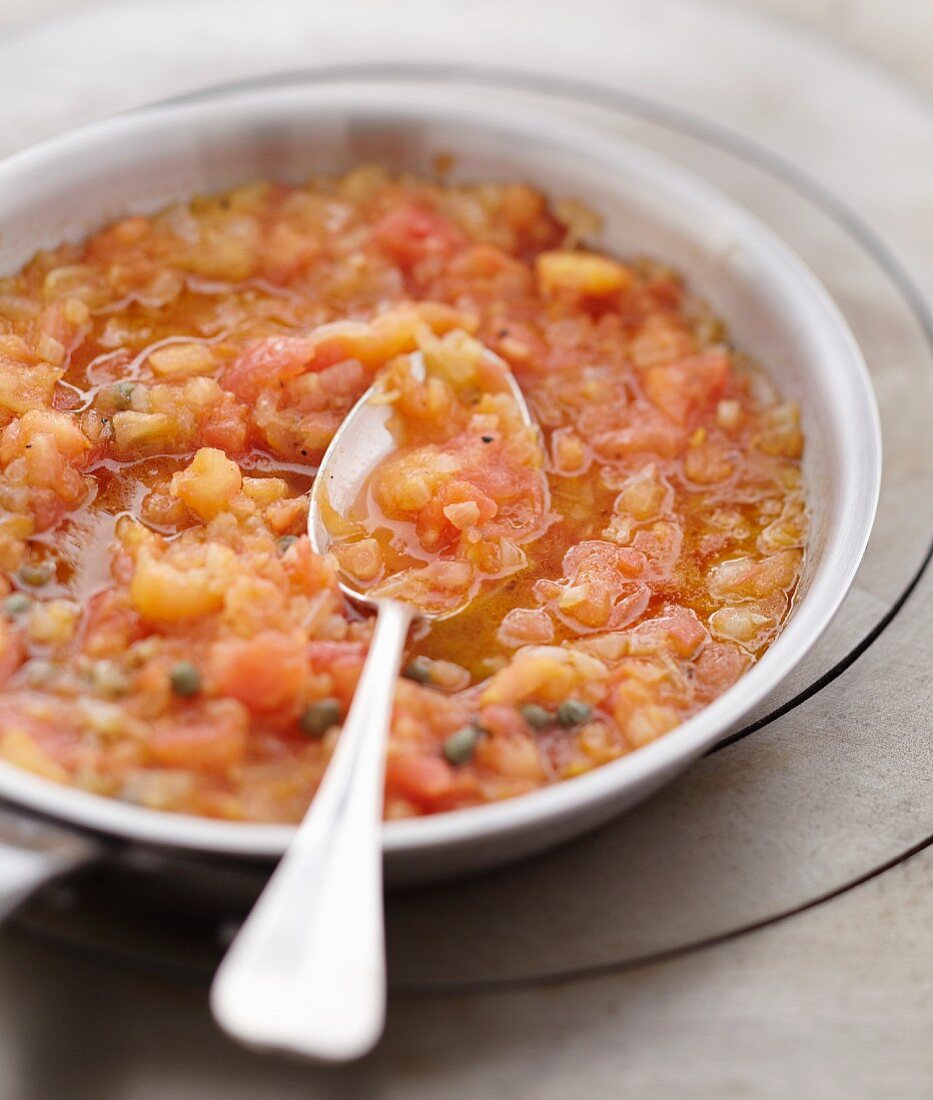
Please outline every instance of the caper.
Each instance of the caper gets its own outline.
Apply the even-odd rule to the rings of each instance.
[[[592,708],[583,701],[570,698],[561,703],[557,709],[557,723],[564,728],[569,728],[587,722],[592,714]]]
[[[18,592],[10,595],[5,598],[2,604],[3,612],[8,616],[12,618],[24,613],[31,607],[32,600],[26,593]]]
[[[131,408],[133,395],[135,384],[127,381],[122,381],[109,386],[106,391],[107,403],[113,408],[121,411],[126,410]]]
[[[100,407],[107,412],[120,412],[133,407],[133,391],[136,387],[134,382],[114,382],[113,384],[100,390]]]
[[[536,704],[526,704],[519,709],[525,721],[532,729],[539,730],[543,730],[552,726],[554,721],[553,715],[543,706]]]
[[[415,658],[405,666],[402,672],[403,677],[420,684],[425,685],[431,683],[431,670],[432,662],[426,657],[420,656]]]
[[[298,542],[298,537],[294,535],[283,535],[277,541],[277,545],[280,553],[284,554],[291,546]]]
[[[332,727],[340,723],[342,714],[342,706],[339,700],[332,697],[328,697],[311,704],[304,710],[299,719],[299,728],[308,736],[316,739],[321,737]]]
[[[477,744],[484,733],[481,727],[471,724],[457,730],[445,739],[442,749],[443,757],[451,764],[457,766],[467,763],[472,757]]]
[[[56,572],[54,564],[48,561],[34,563],[27,563],[21,566],[17,575],[21,583],[33,587],[40,587],[52,580]]]
[[[201,675],[196,666],[187,661],[180,661],[173,666],[170,672],[170,683],[172,692],[181,698],[189,698],[198,694],[201,688]]]

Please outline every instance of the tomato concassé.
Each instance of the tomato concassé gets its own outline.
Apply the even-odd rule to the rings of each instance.
[[[39,253],[20,273],[0,279],[0,758],[50,779],[151,808],[245,821],[292,822],[303,816],[331,756],[367,651],[373,620],[343,597],[337,579],[459,613],[416,626],[398,683],[387,755],[386,817],[413,816],[504,799],[586,772],[663,736],[731,686],[771,644],[788,614],[802,567],[807,527],[799,413],[734,346],[693,288],[654,259],[618,259],[585,246],[598,226],[578,203],[552,201],[525,183],[457,185],[444,178],[395,177],[375,165],[294,187],[264,182],[117,222],[78,243]],[[306,536],[307,494],[323,452],[354,402],[380,378],[398,448],[368,476],[350,514],[330,517],[334,553],[315,555]],[[492,361],[513,372],[538,423],[530,430],[489,372]],[[416,352],[428,367],[422,380],[410,368]]]

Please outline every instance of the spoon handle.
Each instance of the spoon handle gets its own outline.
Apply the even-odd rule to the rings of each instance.
[[[286,852],[220,966],[212,987],[211,1002],[215,1019],[233,1037],[249,1045],[279,1049],[330,1062],[348,1061],[368,1051],[380,1037],[385,1017],[385,979],[381,835],[386,742],[397,676],[412,613],[408,606],[387,600],[378,603],[378,618],[368,657],[337,746],[315,798]]]

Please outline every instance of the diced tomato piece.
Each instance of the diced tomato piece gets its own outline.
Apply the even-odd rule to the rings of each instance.
[[[44,334],[61,344],[66,352],[71,352],[80,344],[88,327],[87,310],[81,310],[81,316],[76,318],[64,302],[55,302],[46,306],[38,318],[35,325],[37,334]]]
[[[346,707],[349,707],[365,661],[366,649],[361,642],[312,641],[305,648],[307,659],[312,669],[319,672],[328,672],[332,679],[334,693]]]
[[[108,588],[91,597],[81,622],[80,647],[95,656],[122,652],[134,642],[146,636],[149,630],[132,603],[126,589]],[[126,557],[117,560],[125,564]]]
[[[248,403],[252,403],[264,388],[279,386],[307,372],[322,372],[322,383],[325,393],[330,397],[359,396],[369,379],[357,357],[374,351],[377,361],[394,351],[392,344],[381,339],[376,324],[368,329],[356,323],[325,325],[313,335],[267,337],[249,346],[225,371],[220,379],[221,385]]]
[[[308,235],[296,231],[286,224],[279,223],[274,226],[265,243],[264,250],[264,274],[269,281],[277,285],[284,285],[295,278],[312,263],[322,250],[320,244]]]
[[[220,715],[216,717],[197,717],[192,720],[183,720],[154,732],[146,746],[153,762],[163,767],[215,772],[223,772],[241,762],[245,754],[247,742],[247,732],[245,727]]]
[[[533,277],[528,267],[513,256],[493,245],[486,243],[467,246],[450,257],[449,261],[428,286],[429,295],[444,298],[451,296],[455,298],[459,289],[467,281],[471,286],[471,296],[479,300],[493,300],[499,297],[527,294],[533,290]]]
[[[284,562],[292,587],[308,594],[313,594],[334,583],[334,575],[328,560],[312,552],[308,538],[303,536],[290,550]]]
[[[364,661],[347,656],[334,662],[330,669],[334,693],[343,703],[346,708],[350,705],[362,672]]]
[[[443,484],[438,492],[419,512],[415,524],[415,529],[419,540],[426,549],[436,550],[454,545],[461,537],[462,529],[449,520],[445,510],[448,506],[466,503],[475,504],[478,515],[476,521],[479,525],[495,517],[499,509],[495,501],[468,482],[455,480]],[[509,471],[505,471],[505,476],[509,477]]]
[[[683,283],[675,277],[665,276],[651,282],[647,285],[646,290],[658,307],[668,310],[673,310],[679,308],[684,298],[684,290]]]
[[[3,707],[0,711],[0,750],[7,761],[56,782],[65,783],[71,778],[69,772],[79,764],[81,735],[71,723],[73,712],[57,701],[44,709],[42,717],[37,716],[27,697],[19,700],[15,694],[5,698]]]
[[[210,415],[208,419],[201,427],[201,440],[203,445],[219,449],[232,456],[241,454],[244,450],[247,438],[249,410],[247,406],[231,397],[220,404]]]
[[[68,510],[66,503],[53,491],[49,489],[34,489],[31,494],[30,507],[33,517],[36,531],[43,532],[54,529]]]
[[[598,578],[607,584],[614,584],[614,575],[619,574],[622,578],[631,579],[637,577],[645,570],[645,556],[636,550],[600,540],[586,540],[569,549],[563,560],[564,575],[574,583],[582,579]]]
[[[266,521],[273,531],[279,534],[289,533],[298,525],[302,530],[306,528],[308,505],[305,499],[298,497],[275,502],[266,511]]]
[[[599,457],[613,461],[618,461],[631,454],[651,452],[665,458],[673,458],[681,452],[686,444],[687,434],[684,428],[647,404],[643,403],[636,407],[630,423],[624,427],[599,433],[592,438],[591,445]]]
[[[324,371],[348,359],[358,349],[352,341],[348,339],[348,334],[337,334],[325,336],[315,342],[312,350],[313,368],[318,371]],[[365,341],[365,337],[361,334],[357,336],[357,341]],[[309,367],[312,365],[309,359]]]
[[[698,704],[704,705],[719,696],[735,683],[746,670],[751,662],[750,656],[734,643],[710,640],[702,649],[694,669],[694,698]]]
[[[709,411],[722,394],[728,379],[730,366],[728,355],[720,351],[712,351],[685,359],[676,363],[651,367],[645,374],[644,388],[647,398],[679,425],[685,425],[694,414]]]
[[[473,773],[452,767],[439,757],[409,754],[389,754],[386,767],[386,789],[389,796],[399,796],[426,812],[436,812],[446,809],[451,809],[474,800],[478,785]]]
[[[516,706],[494,703],[483,706],[481,714],[481,724],[483,729],[493,736],[508,738],[516,737],[521,738],[527,737],[527,728],[525,720]]]
[[[412,203],[395,208],[373,226],[373,239],[380,249],[403,269],[410,270],[419,262],[430,256],[441,257],[449,256],[465,245],[465,238],[458,228],[444,216],[423,205]]]
[[[483,243],[469,246],[452,262],[451,273],[466,279],[492,279],[506,272],[513,273],[523,289],[531,286],[531,278],[526,267],[502,249],[490,244]]]
[[[664,607],[660,615],[639,624],[632,629],[632,640],[638,644],[632,650],[640,653],[651,652],[664,649],[668,644],[680,658],[692,658],[709,637],[708,632],[691,609],[675,604]]]
[[[358,360],[346,357],[346,349],[334,365],[321,368],[323,345],[315,351],[314,362],[315,368],[320,370],[319,377],[322,391],[330,403],[348,405],[361,396],[369,383],[371,376]]]
[[[263,338],[248,346],[224,372],[220,380],[222,386],[248,403],[254,401],[262,389],[298,376],[304,372],[315,352],[315,343],[310,337],[281,335]]]
[[[302,646],[291,636],[277,631],[267,631],[248,639],[233,639],[217,642],[212,649],[210,661],[210,682],[215,693],[238,700],[254,713],[272,712],[286,707],[297,699],[307,677],[307,663]]]

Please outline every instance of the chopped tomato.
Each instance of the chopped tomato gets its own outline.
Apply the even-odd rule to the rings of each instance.
[[[380,249],[404,269],[409,270],[419,262],[429,257],[445,258],[465,245],[465,238],[458,228],[444,216],[423,205],[412,203],[398,207],[387,214],[373,227],[373,239]]]
[[[727,642],[710,641],[701,651],[695,665],[694,682],[697,702],[702,705],[716,698],[735,683],[750,665],[750,656],[737,645]]]
[[[644,381],[645,394],[651,401],[679,425],[686,425],[690,419],[699,413],[709,411],[722,394],[729,375],[729,359],[726,353],[721,351],[713,351],[691,357],[672,364],[651,367],[647,370]]]
[[[247,748],[247,730],[245,720],[228,706],[213,712],[196,711],[190,716],[180,716],[178,720],[156,730],[148,740],[146,746],[152,761],[161,767],[191,769],[210,772],[222,772],[242,762]]]
[[[315,350],[315,343],[307,337],[282,335],[267,337],[248,346],[224,372],[222,379],[223,386],[246,402],[253,402],[263,388],[282,384],[289,379],[298,376],[307,369]]]
[[[127,591],[122,588],[111,587],[98,592],[89,599],[82,623],[79,641],[84,651],[91,654],[125,650],[134,642],[146,636],[148,628],[130,600]]]
[[[306,649],[307,658],[313,668],[327,670],[331,678],[334,692],[345,707],[349,707],[365,661],[365,649],[362,644],[353,642],[312,642]]]
[[[249,639],[233,639],[218,642],[213,646],[210,664],[211,682],[214,693],[239,700],[253,713],[272,712],[295,704],[304,685],[307,674],[307,665],[302,646],[296,638],[283,633],[268,631]]]
[[[386,766],[386,784],[388,795],[398,795],[427,813],[451,809],[476,800],[478,789],[476,778],[471,773],[454,768],[439,757],[402,754],[389,754]]]

